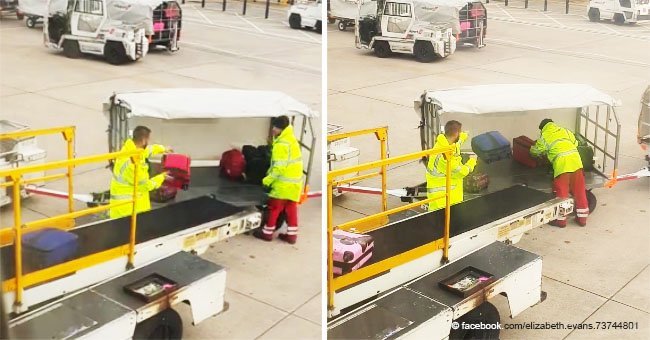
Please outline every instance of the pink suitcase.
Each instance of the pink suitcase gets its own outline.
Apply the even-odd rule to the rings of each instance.
[[[467,21],[461,21],[460,23],[461,31],[466,31],[471,28],[471,22]]]
[[[371,236],[367,235],[351,233],[341,230],[335,230],[333,233],[333,255],[334,275],[340,275],[345,274],[360,268],[371,258],[374,246],[374,242]]]

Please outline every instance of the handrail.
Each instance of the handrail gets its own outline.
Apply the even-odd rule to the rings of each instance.
[[[386,209],[379,213],[339,225],[337,228],[344,229],[363,222],[380,218],[437,200],[444,197],[446,201],[445,206],[445,214],[444,231],[442,240],[435,240],[422,246],[392,257],[372,264],[347,274],[334,278],[333,269],[333,213],[332,209],[333,203],[333,189],[340,183],[346,181],[335,179],[346,174],[377,168],[385,169],[390,164],[405,162],[439,154],[443,154],[449,158],[453,157],[454,145],[445,147],[430,149],[414,153],[399,156],[388,159],[384,159],[337,170],[329,171],[327,177],[328,212],[327,221],[327,287],[328,309],[334,310],[334,295],[335,291],[367,279],[435,251],[442,249],[443,253],[442,262],[448,262],[449,254],[449,239],[451,175],[451,162],[447,162],[445,173],[446,179],[445,192],[441,194],[424,200],[388,210]],[[386,187],[382,186],[382,195],[386,195]]]
[[[15,291],[14,306],[19,312],[22,308],[22,295],[25,287],[44,282],[81,269],[128,254],[127,268],[132,268],[134,260],[136,227],[137,217],[136,205],[138,185],[138,175],[142,154],[141,150],[135,150],[96,155],[10,169],[0,170],[0,178],[10,177],[13,188],[13,200],[14,226],[0,229],[0,245],[4,245],[14,242],[15,277],[4,281],[2,285],[3,291]],[[23,176],[25,174],[63,168],[67,168],[71,175],[71,169],[78,165],[101,162],[117,158],[132,158],[135,167],[132,199],[117,203],[75,211],[71,210],[69,213],[42,219],[23,224],[21,210],[20,187],[24,183]],[[132,205],[130,240],[128,245],[124,245],[102,254],[93,254],[58,265],[40,270],[24,275],[22,263],[22,237],[23,233],[35,231],[59,222],[107,210],[111,208],[128,204]],[[42,178],[50,181],[61,177],[54,175]],[[62,271],[53,270],[59,267]],[[73,196],[71,191],[68,196]]]
[[[28,130],[4,133],[0,133],[0,140],[24,138],[25,137],[33,137],[61,133],[67,145],[67,159],[70,160],[74,158],[74,150],[75,130],[75,126],[62,126],[62,127]],[[70,213],[74,211],[73,186],[73,179],[72,175],[73,171],[73,167],[71,166],[67,168],[67,175],[61,177],[68,177],[68,190],[69,194],[68,201],[68,210]],[[48,181],[47,176],[31,180],[30,182]],[[4,185],[0,184],[0,188],[10,186],[13,184],[6,184]]]

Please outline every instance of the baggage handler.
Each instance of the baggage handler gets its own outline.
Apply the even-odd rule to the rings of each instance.
[[[138,190],[136,200],[136,210],[138,213],[150,210],[151,206],[149,192],[159,188],[163,183],[166,177],[166,171],[150,178],[149,171],[148,159],[152,156],[164,153],[172,152],[172,150],[164,146],[156,144],[148,145],[151,133],[150,129],[144,126],[137,126],[133,131],[133,138],[126,140],[120,152],[128,151],[141,150],[142,152],[140,160],[138,176]],[[113,174],[110,186],[110,203],[118,203],[127,201],[133,199],[133,193],[135,169],[135,165],[130,157],[116,158],[113,168]],[[118,218],[132,215],[133,204],[125,204],[110,209],[110,218]]]
[[[451,162],[451,181],[450,204],[452,205],[463,201],[463,178],[473,171],[477,163],[477,159],[476,155],[472,155],[467,162],[463,165],[460,151],[462,143],[466,141],[469,133],[461,131],[462,127],[461,123],[452,119],[446,123],[444,129],[444,133],[438,135],[435,143],[434,148],[445,147],[451,145],[455,146],[454,152],[451,159],[447,160],[443,154],[439,154],[434,157],[429,157],[426,171],[427,195],[428,198],[438,195],[446,190],[446,171],[447,161]],[[429,210],[432,211],[444,208],[447,200],[443,197],[429,203]]]
[[[279,238],[291,244],[295,244],[297,240],[298,228],[298,203],[301,199],[303,182],[303,165],[300,146],[294,135],[293,129],[287,116],[280,116],[272,119],[272,131],[273,139],[271,149],[271,164],[266,177],[264,177],[262,182],[269,196],[268,205],[268,217],[264,227],[254,232],[254,236],[266,241],[271,241],[277,226],[278,217],[283,211],[286,215],[287,232],[279,234]]]
[[[585,180],[583,170],[583,166],[580,155],[577,149],[578,142],[574,134],[569,130],[558,125],[548,118],[541,121],[539,127],[541,134],[534,146],[531,147],[530,154],[536,157],[540,157],[545,154],[553,167],[554,173],[553,189],[557,197],[564,198],[569,197],[570,192],[573,196],[575,201],[576,211],[576,222],[581,226],[586,226],[589,209],[586,195]],[[552,225],[564,228],[567,223],[565,215],[550,223]]]

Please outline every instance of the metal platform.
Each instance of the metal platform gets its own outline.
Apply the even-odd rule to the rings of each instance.
[[[142,243],[210,222],[221,220],[245,211],[246,209],[231,205],[207,196],[203,196],[160,207],[138,215],[138,220],[136,238],[136,244]],[[131,216],[122,218],[110,220],[105,220],[75,228],[69,231],[79,236],[79,248],[74,258],[78,258],[129,243],[130,224]],[[2,275],[6,280],[14,277],[14,245],[8,245],[0,249],[0,260]],[[40,269],[24,266],[24,274]]]
[[[507,291],[509,299],[523,298],[522,304],[527,307],[540,301],[541,287],[541,260],[540,256],[501,242],[494,242],[466,256],[416,280],[404,285],[381,297],[362,306],[357,309],[330,322],[328,326],[328,339],[392,339],[407,335],[417,338],[421,336],[431,339],[442,339],[449,333],[451,322],[470,310],[468,305],[479,304],[488,298]],[[469,266],[494,274],[496,281],[466,298],[461,297],[440,288],[437,283]],[[519,273],[529,278],[518,283],[525,293],[532,293],[520,296],[509,296],[514,292],[513,288]],[[516,315],[522,307],[518,307],[512,314]],[[511,310],[513,303],[518,303],[511,301]]]
[[[130,338],[137,321],[148,318],[146,309],[164,307],[181,302],[176,300],[194,286],[218,277],[225,283],[225,268],[185,252],[179,252],[161,260],[133,271],[72,296],[52,303],[40,309],[12,320],[10,326],[12,337],[19,339],[27,338],[38,339],[59,339],[78,338],[90,335],[97,336],[104,335],[108,338]],[[126,293],[122,287],[155,273],[177,282],[178,286],[175,291],[152,302],[146,302]],[[213,306],[220,311],[223,307],[223,291],[220,298],[212,301],[209,294],[204,297],[211,302],[219,302],[222,306]],[[212,287],[216,291],[223,287]],[[121,337],[122,332],[127,335]]]

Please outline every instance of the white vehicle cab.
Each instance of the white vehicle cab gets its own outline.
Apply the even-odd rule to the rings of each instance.
[[[300,1],[295,5],[291,6],[287,14],[289,24],[292,29],[299,29],[303,27],[309,27],[315,29],[319,34],[322,30],[322,4],[321,0],[315,1]]]
[[[79,58],[83,54],[103,55],[110,64],[121,64],[130,60],[134,61],[142,58],[147,54],[151,41],[149,37],[155,35],[157,27],[154,22],[154,10],[164,2],[163,0],[50,0],[44,24],[44,43],[47,47],[62,50],[68,58]],[[169,32],[171,40],[169,44],[171,51],[178,49],[176,43],[180,26],[174,24],[174,32]]]
[[[596,22],[602,19],[606,19],[614,21],[616,24],[635,23],[641,20],[650,20],[650,0],[590,0],[587,13],[591,22]]]
[[[394,52],[398,53],[413,54],[419,60],[423,62],[429,62],[439,57],[443,59],[456,51],[456,39],[452,32],[460,30],[459,13],[457,7],[441,5],[427,0],[388,0],[384,1],[359,1],[359,14],[357,19],[355,33],[356,47],[372,49],[378,57],[383,58],[390,56]]]

